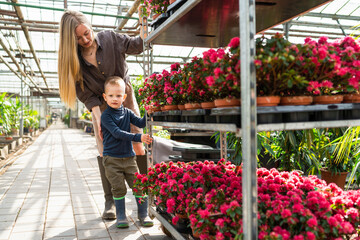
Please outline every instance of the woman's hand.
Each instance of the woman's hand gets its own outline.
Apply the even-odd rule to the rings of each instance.
[[[147,22],[147,18],[143,16],[143,12],[145,7],[143,6],[145,5],[139,5],[138,10],[139,19],[140,31],[140,36],[143,40],[144,39],[147,37],[147,27],[148,23]]]
[[[101,111],[99,106],[96,106],[92,108],[93,116],[94,114],[95,119],[93,119],[93,123],[97,125],[98,135],[102,141],[103,139],[103,137],[101,129]]]

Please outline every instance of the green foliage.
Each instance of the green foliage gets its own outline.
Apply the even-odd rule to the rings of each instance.
[[[67,114],[65,115],[63,120],[65,124],[69,127],[70,125],[70,116],[71,115]]]
[[[166,130],[161,130],[152,135],[166,139],[170,139],[170,133]]]
[[[11,108],[12,110],[10,99],[11,96],[7,96],[7,93],[2,93],[0,96],[0,134],[8,134],[11,130]]]
[[[38,112],[38,111],[32,109],[28,106],[25,106],[24,111],[24,127],[26,128],[33,129],[37,129],[39,128],[40,118]]]
[[[133,87],[137,103],[139,104],[140,114],[140,116],[144,116],[145,112],[145,110],[143,102],[144,97],[143,95],[139,95],[139,89],[144,87],[144,85],[143,76],[141,75],[136,78],[136,79],[131,82]]]

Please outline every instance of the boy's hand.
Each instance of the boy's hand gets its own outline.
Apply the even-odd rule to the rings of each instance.
[[[153,139],[151,138],[149,134],[142,134],[141,136],[141,140],[143,143],[150,144],[151,143]]]

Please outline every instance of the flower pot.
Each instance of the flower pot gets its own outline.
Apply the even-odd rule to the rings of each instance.
[[[165,111],[174,110],[178,110],[178,105],[166,105],[164,106],[163,106],[162,110]]]
[[[161,111],[161,107],[159,106],[153,106],[152,109],[153,112],[157,112]]]
[[[201,103],[201,107],[204,109],[211,109],[216,107],[214,102],[213,101],[211,102],[203,102]]]
[[[170,0],[169,3],[171,4],[177,1],[175,0]]]
[[[201,109],[201,104],[199,103],[186,103],[185,105],[185,109],[187,110],[200,109]]]
[[[178,109],[181,110],[185,110],[185,105],[178,105]]]
[[[152,16],[153,21],[154,20],[162,14],[159,13],[154,14]]]
[[[257,104],[257,106],[277,106],[280,102],[280,96],[261,96],[256,98]]]
[[[239,107],[240,105],[240,99],[233,98],[229,99],[231,98],[226,98],[222,99],[218,99],[214,100],[214,103],[217,108],[226,107],[235,107],[233,106]]]
[[[327,184],[334,183],[341,188],[344,189],[346,181],[346,179],[348,172],[340,172],[342,173],[333,174],[329,171],[325,169],[321,169],[321,179],[325,180]]]
[[[191,225],[192,233],[193,237],[196,238],[200,238],[201,233],[200,232],[198,229],[194,229]]]
[[[13,137],[11,136],[7,136],[6,135],[5,140],[13,140]]]
[[[288,96],[284,97],[281,97],[280,101],[280,105],[310,105],[313,101],[313,97],[311,96]]]
[[[314,104],[337,104],[342,102],[343,100],[343,95],[324,95],[320,96],[314,96],[313,98]]]
[[[343,99],[343,103],[360,103],[360,94],[348,94],[344,95]]]

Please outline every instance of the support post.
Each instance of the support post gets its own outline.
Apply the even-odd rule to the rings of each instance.
[[[240,42],[241,76],[241,110],[242,132],[243,172],[242,178],[243,210],[243,226],[244,240],[256,240],[258,235],[257,210],[257,177],[256,173],[257,161],[256,157],[257,153],[257,140],[256,136],[257,132],[256,105],[256,78],[254,60],[256,52],[255,45],[255,36],[256,32],[255,27],[255,0],[239,0],[239,8]]]

